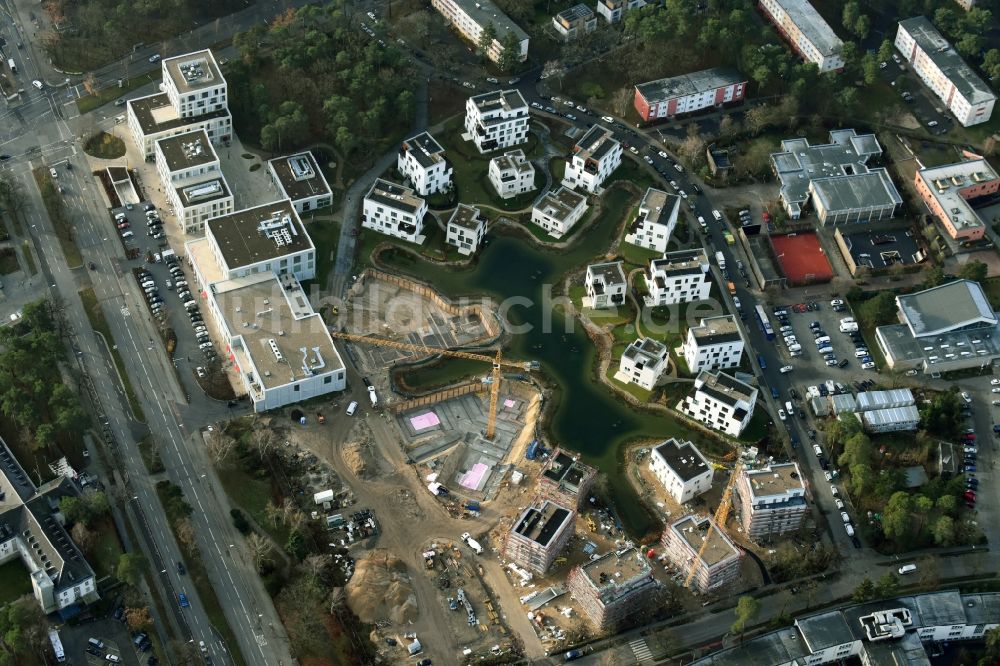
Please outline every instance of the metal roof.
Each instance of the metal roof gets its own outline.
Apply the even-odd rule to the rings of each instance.
[[[928,337],[976,327],[995,327],[998,323],[998,319],[979,283],[967,280],[958,280],[912,294],[896,297],[897,305],[913,337]]]

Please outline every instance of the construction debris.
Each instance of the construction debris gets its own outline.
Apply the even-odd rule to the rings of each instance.
[[[402,625],[413,621],[418,615],[417,602],[410,583],[410,577],[404,564],[392,554],[383,549],[377,549],[356,562],[355,573],[346,586],[347,605],[364,623],[372,623],[387,617],[393,624]]]

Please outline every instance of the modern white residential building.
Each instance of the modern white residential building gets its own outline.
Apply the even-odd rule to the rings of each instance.
[[[445,151],[427,131],[403,141],[397,157],[397,169],[402,176],[410,182],[417,194],[423,196],[448,190],[452,184],[452,167],[444,155]]]
[[[127,123],[135,141],[147,160],[153,160],[156,140],[201,129],[206,132],[210,140],[217,145],[230,143],[232,135],[232,120],[229,112],[226,82],[210,50],[205,50],[162,60],[161,67],[163,92],[127,101]]]
[[[447,224],[446,243],[457,247],[459,252],[464,255],[473,255],[482,242],[487,228],[487,220],[482,216],[477,208],[464,204],[458,204]]]
[[[424,217],[428,211],[425,200],[416,195],[413,190],[380,178],[376,180],[363,201],[362,227],[370,229],[386,235],[421,245],[426,238],[423,233]]]
[[[285,157],[274,158],[268,161],[268,169],[278,193],[278,197],[290,199],[297,212],[301,214],[330,206],[332,202],[332,191],[311,150]]]
[[[504,42],[508,33],[514,33],[518,46],[518,61],[522,62],[527,59],[529,40],[528,34],[502,12],[492,0],[431,0],[432,7],[442,14],[447,21],[469,42],[478,49],[483,29],[492,24],[496,35],[487,51],[487,57],[496,64],[504,50]]]
[[[591,193],[599,193],[603,182],[608,178],[621,163],[622,151],[621,145],[614,137],[610,130],[596,123],[574,146],[572,155],[568,157],[562,182],[563,186],[574,188],[581,188]]]
[[[74,481],[62,475],[38,487],[32,480],[33,473],[24,470],[5,442],[0,438],[0,565],[18,558],[25,568],[19,572],[30,579],[30,591],[45,614],[69,610],[72,606],[90,604],[99,600],[95,574],[64,525],[65,519],[58,504],[63,497],[78,497],[81,492]]]
[[[584,305],[596,309],[616,307],[624,303],[627,286],[625,274],[622,267],[622,261],[588,265],[586,272],[585,284],[587,296],[587,300]]]
[[[731,315],[700,319],[700,325],[690,327],[682,349],[690,373],[698,373],[704,370],[728,369],[739,366],[742,358],[744,343],[736,317]]]
[[[663,253],[663,258],[651,260],[649,272],[645,278],[649,294],[645,299],[648,306],[655,306],[689,302],[708,299],[711,288],[710,265],[704,249],[695,249]]]
[[[797,463],[790,462],[753,469],[740,467],[734,489],[734,506],[738,507],[740,520],[746,534],[753,540],[771,537],[799,529],[808,513],[808,506],[806,502],[805,483]]]
[[[678,404],[677,409],[692,418],[733,437],[739,437],[750,421],[753,414],[758,392],[756,388],[722,372],[701,371],[695,380],[694,393],[686,397]]]
[[[670,563],[685,573],[694,565],[695,569],[693,583],[700,592],[705,593],[722,587],[734,581],[739,577],[740,565],[743,553],[717,525],[712,518],[692,515],[687,515],[668,526],[662,538],[666,556]]]
[[[947,107],[960,123],[966,127],[986,122],[990,119],[996,100],[996,93],[965,62],[924,15],[899,21],[895,44],[897,49],[921,79]]]
[[[597,0],[596,12],[609,23],[615,23],[622,20],[624,12],[633,10],[646,6],[645,0]]]
[[[613,378],[624,383],[633,383],[647,390],[651,390],[656,386],[660,379],[669,368],[669,353],[667,347],[662,343],[651,338],[638,338],[627,346],[621,357],[619,370]]]
[[[585,196],[564,187],[560,187],[556,190],[547,192],[533,205],[531,221],[543,229],[554,238],[560,238],[570,230],[582,217],[588,207]]]
[[[529,129],[529,108],[518,89],[494,91],[471,97],[467,99],[464,125],[466,133],[481,153],[510,147],[527,141]]]
[[[640,204],[636,218],[630,225],[624,238],[624,242],[661,253],[665,252],[671,236],[676,225],[681,197],[650,187],[646,192]]]
[[[746,93],[747,79],[734,69],[726,67],[721,67],[652,81],[636,85],[633,104],[642,119],[649,121],[695,112],[703,109],[717,107],[743,100]]]
[[[181,231],[188,235],[202,232],[206,221],[211,218],[231,213],[234,209],[234,199],[221,170],[219,160],[205,131],[197,130],[157,140],[155,144],[155,158],[157,170],[168,202],[173,210]]]
[[[837,36],[833,30],[807,0],[760,0],[760,6],[766,16],[789,42],[793,50],[806,61],[817,65],[821,73],[843,69],[845,64],[842,54],[843,43]]]
[[[320,315],[313,310],[300,281],[315,278],[315,248],[289,199],[251,208],[208,221],[204,238],[190,241],[185,245],[187,257],[195,273],[199,298],[212,314],[213,337],[220,353],[230,361],[256,411],[261,412],[344,389],[347,383],[345,366]]]
[[[535,168],[526,158],[522,149],[514,149],[490,160],[488,171],[488,178],[501,198],[508,199],[535,190]]]
[[[570,41],[581,37],[592,32],[596,29],[597,20],[593,10],[585,4],[581,3],[564,10],[553,16],[552,21],[553,26],[558,35],[565,41]]]
[[[671,438],[653,448],[650,458],[650,470],[671,497],[679,504],[685,504],[712,487],[714,470],[710,463],[690,441],[684,442]]]

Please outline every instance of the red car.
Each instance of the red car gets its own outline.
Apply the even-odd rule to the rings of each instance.
[[[968,489],[963,494],[966,499],[970,500],[975,501],[976,497],[976,494],[974,490]]]
[[[977,438],[975,434],[971,433],[965,433],[961,435],[961,437],[964,441],[976,441]]]

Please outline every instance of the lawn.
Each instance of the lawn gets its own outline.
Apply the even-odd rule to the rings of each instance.
[[[316,282],[323,288],[328,282],[329,276],[334,267],[336,254],[339,241],[341,226],[339,222],[331,220],[318,220],[307,224],[308,233],[316,248]]]
[[[29,274],[33,276],[37,274],[37,269],[32,248],[30,243],[28,240],[24,240],[22,244],[22,250]]]
[[[7,275],[14,273],[20,270],[20,267],[17,260],[16,251],[12,248],[0,248],[0,274]]]
[[[91,323],[92,328],[102,335],[109,348],[127,397],[134,418],[141,422],[145,422],[144,414],[140,405],[118,349],[111,334],[110,329],[102,309],[96,298],[96,294],[92,288],[84,288],[79,291],[82,304]]]
[[[613,386],[626,392],[644,404],[649,401],[653,393],[644,389],[633,383],[624,383],[615,379],[614,376],[619,370],[619,364],[617,361],[619,354],[613,357],[606,371],[605,376]]]
[[[97,91],[93,94],[80,97],[75,101],[81,116],[122,96],[135,89],[154,81],[159,80],[160,69],[155,69],[154,72],[124,80],[121,88],[115,85]]]
[[[126,146],[123,140],[112,134],[105,132],[97,132],[86,139],[84,143],[84,150],[87,154],[100,159],[115,159],[124,156],[126,152]]]
[[[33,170],[34,179],[41,193],[44,204],[65,258],[67,266],[72,269],[81,266],[83,262],[81,254],[75,240],[76,233],[72,225],[60,194],[47,169],[43,167],[38,167]]]
[[[618,248],[619,253],[627,265],[638,267],[645,267],[649,265],[650,260],[661,256],[661,253],[632,244],[626,243],[624,239],[628,232],[629,224],[625,224],[622,229],[621,238]],[[630,212],[628,220],[630,224],[634,220],[638,213],[639,206],[635,205]],[[626,272],[629,270],[626,266]]]
[[[32,588],[30,574],[18,557],[0,566],[0,606],[3,606],[23,596],[32,594]]]
[[[88,549],[88,560],[91,564],[98,580],[108,576],[114,576],[118,563],[119,558],[123,551],[115,526],[111,517],[107,516],[102,521],[90,527],[95,536],[94,544]]]
[[[274,500],[270,480],[254,478],[238,466],[227,465],[217,468],[217,473],[225,491],[231,502],[247,514],[279,544],[284,544],[288,541],[289,531],[287,527],[280,524],[276,527],[266,516],[265,508],[269,500]]]
[[[739,438],[741,442],[755,443],[761,441],[767,434],[769,425],[771,418],[767,411],[761,405],[761,408],[756,409],[748,425]]]

